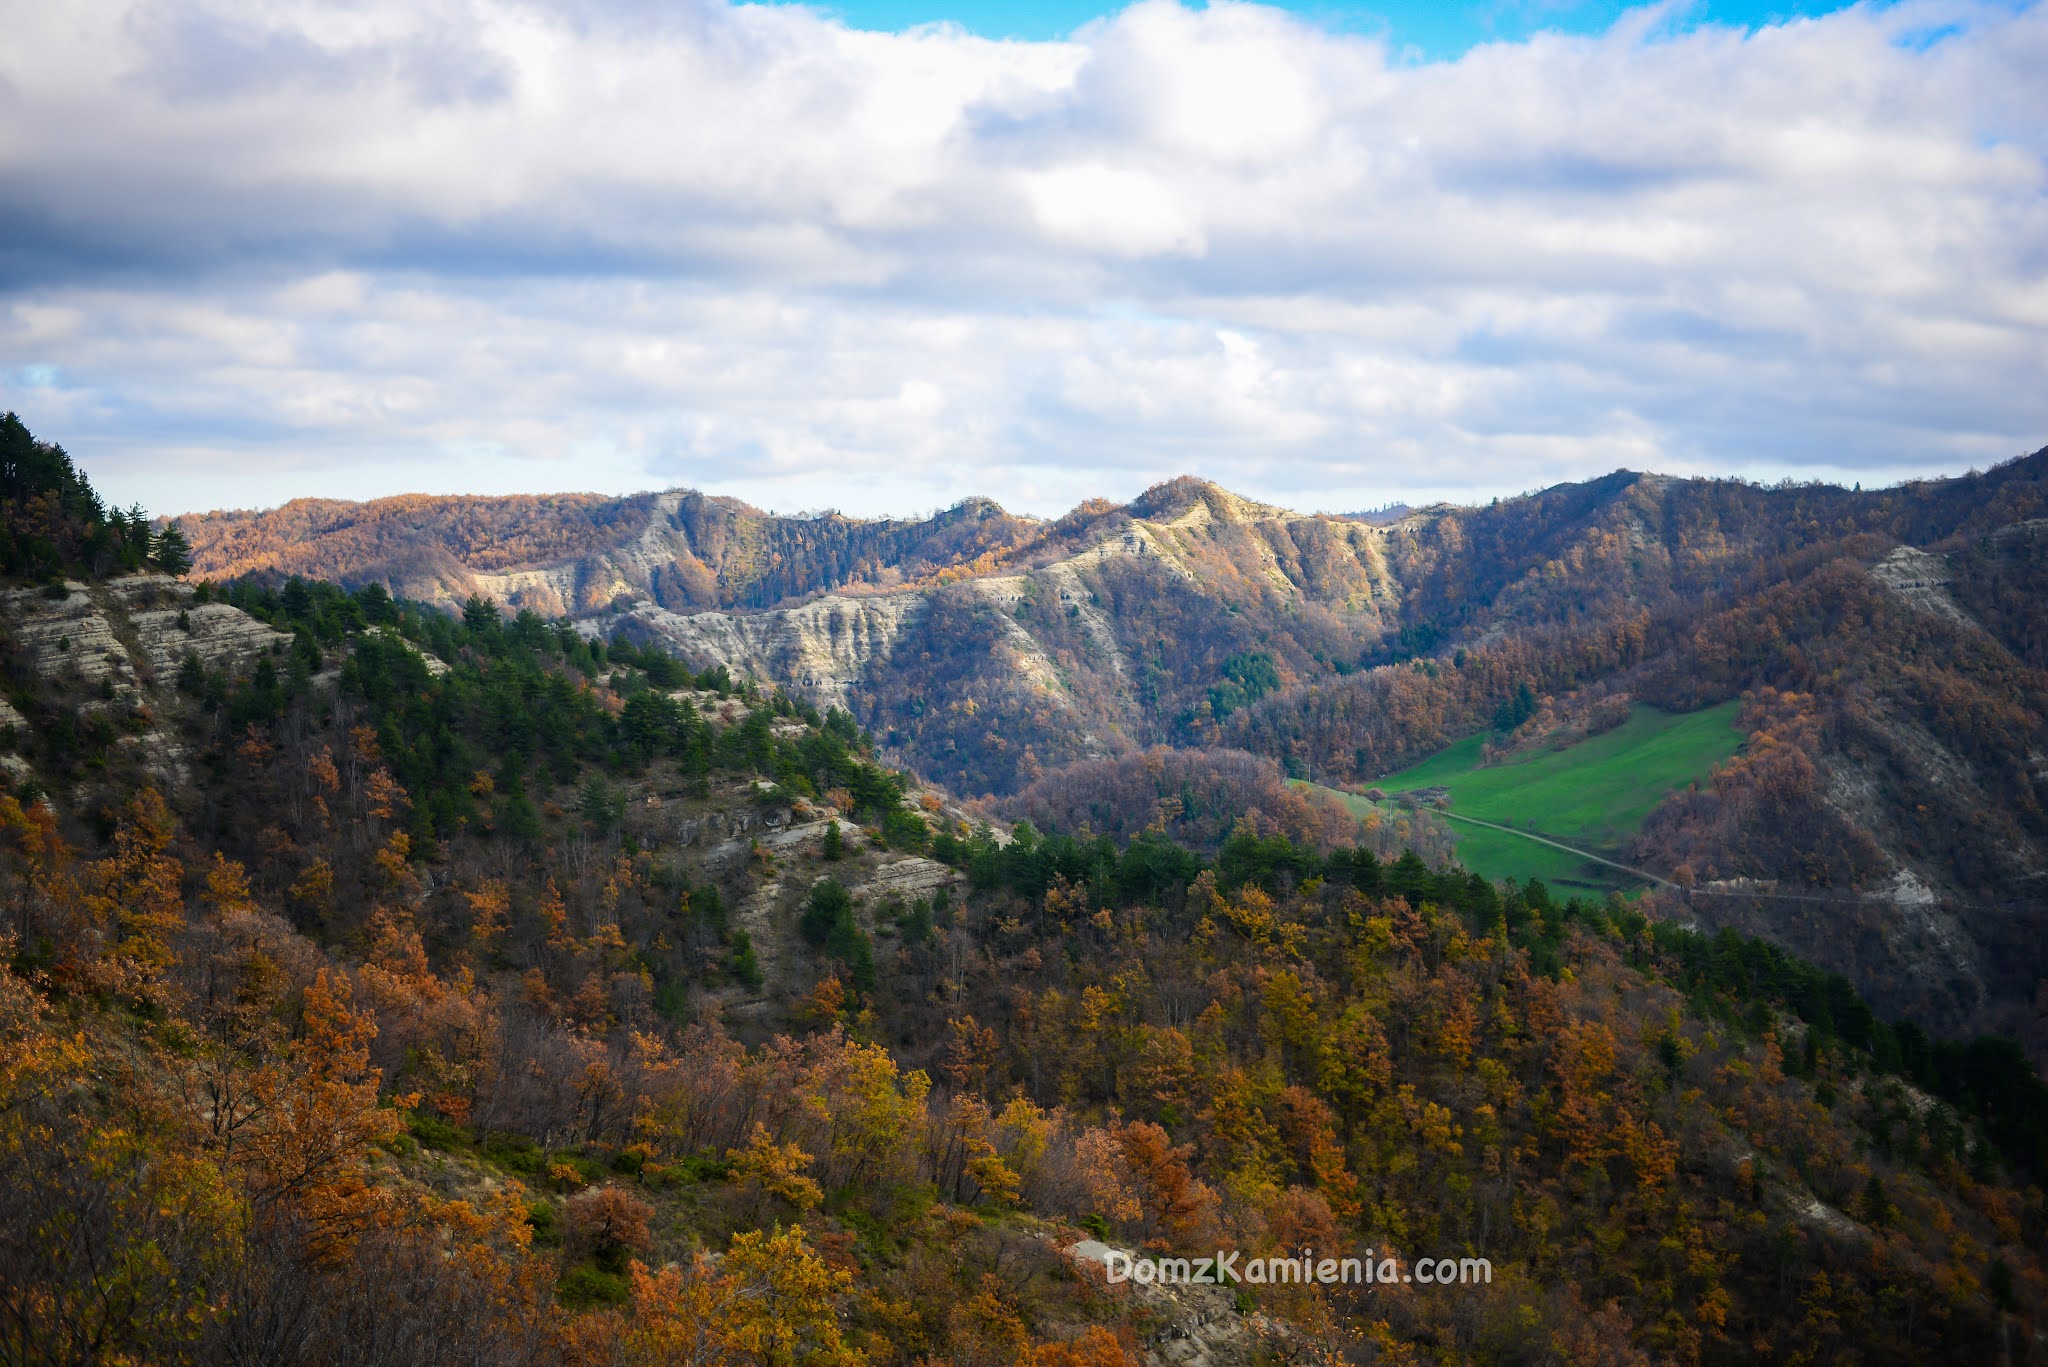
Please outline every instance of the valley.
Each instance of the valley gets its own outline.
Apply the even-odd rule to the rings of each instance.
[[[565,594],[578,581],[436,571],[467,596],[413,600],[378,577],[189,573],[169,527],[109,513],[67,456],[0,422],[0,571],[0,1353],[9,1361],[229,1362],[558,1364],[873,1367],[1254,1367],[1275,1361],[1986,1361],[2048,1306],[2040,1183],[2048,1168],[2048,1093],[2021,1031],[1972,1033],[2028,971],[2022,916],[1983,920],[1967,844],[1899,804],[1938,786],[2021,793],[1983,745],[2031,736],[2029,561],[1998,531],[1935,553],[1746,568],[1703,606],[1600,594],[1610,575],[1571,567],[1583,526],[1514,589],[1444,509],[1379,530],[1260,508],[1191,482],[1043,525],[975,515],[1016,542],[909,584],[756,554],[762,545],[873,546],[920,529],[755,529],[738,596],[807,583],[797,600],[692,611],[616,595],[582,613],[509,608],[480,589]],[[1103,1253],[1234,1247],[1274,1258],[1302,1248],[1487,1258],[1495,1276],[1469,1292],[1242,1282],[1211,1295],[1106,1283]],[[604,508],[571,499],[447,517],[525,547],[613,536]],[[1611,897],[1605,876],[1529,863],[1538,833],[1582,841],[1714,895]],[[1406,796],[1413,806],[1311,786],[1307,774]]]

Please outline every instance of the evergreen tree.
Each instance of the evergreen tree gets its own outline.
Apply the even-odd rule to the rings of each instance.
[[[464,604],[462,618],[464,625],[474,634],[481,636],[495,635],[501,624],[500,614],[495,604],[480,595],[472,595]]]
[[[164,572],[180,578],[191,570],[192,562],[189,546],[178,524],[174,521],[167,524],[161,533],[154,538],[151,557]]]
[[[749,935],[744,929],[735,929],[732,938],[731,952],[728,961],[728,969],[735,980],[752,990],[759,990],[763,983],[763,975]]]

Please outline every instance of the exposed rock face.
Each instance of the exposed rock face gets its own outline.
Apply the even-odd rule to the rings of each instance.
[[[203,666],[233,675],[247,672],[260,656],[289,644],[292,639],[232,606],[217,603],[193,604],[188,586],[175,586],[184,592],[171,595],[172,605],[129,612],[139,646],[159,679],[173,679],[188,653],[197,655]]]
[[[912,856],[879,866],[867,882],[856,889],[856,894],[865,900],[877,904],[892,899],[908,904],[931,895],[941,889],[963,884],[965,879],[959,872],[943,864],[922,857]]]
[[[97,686],[109,682],[117,692],[132,692],[138,680],[137,669],[103,608],[80,582],[64,581],[62,597],[40,589],[13,590],[0,596],[0,610],[5,612],[17,643],[33,669],[46,679],[67,684]]]
[[[660,571],[697,560],[687,533],[675,520],[685,496],[680,490],[656,495],[639,531],[621,544],[579,558],[546,565],[473,575],[473,590],[516,610],[530,609],[546,616],[576,615],[605,609],[619,598],[640,599],[653,595]]]
[[[170,688],[187,654],[196,655],[205,669],[245,675],[260,657],[289,645],[291,639],[234,607],[219,603],[199,604],[192,586],[162,574],[145,574],[92,584],[66,580],[59,593],[40,588],[0,592],[0,629],[9,634],[30,670],[85,709],[117,709],[149,722],[142,731],[122,737],[119,743],[142,754],[145,764],[170,783],[183,777],[185,746],[176,730],[154,717],[147,703]],[[0,728],[11,724],[24,733],[34,724],[10,703],[0,702]]]
[[[1261,1315],[1244,1315],[1238,1311],[1233,1291],[1226,1286],[1199,1284],[1142,1284],[1132,1280],[1107,1287],[1111,1294],[1131,1299],[1146,1318],[1159,1323],[1145,1342],[1146,1367],[1245,1367],[1266,1360],[1287,1335]],[[1131,1250],[1116,1250],[1096,1240],[1084,1240],[1062,1251],[1085,1277],[1106,1280],[1108,1258],[1114,1252],[1132,1258]]]
[[[629,612],[592,619],[587,628],[593,634],[624,633],[664,641],[687,660],[726,664],[737,673],[772,679],[823,707],[845,706],[871,660],[886,656],[906,625],[926,608],[922,595],[904,593],[858,597],[831,594],[797,607],[753,613],[709,611],[684,615],[647,603],[636,604]]]
[[[664,546],[652,522],[618,581],[634,602],[582,619],[587,634],[660,641],[698,667],[717,663],[776,683],[822,707],[842,706],[897,745],[899,761],[973,791],[1006,789],[1028,779],[1038,766],[1112,755],[1169,738],[1172,715],[1200,697],[1211,676],[1180,677],[1158,657],[1163,642],[1197,636],[1227,638],[1210,656],[1269,649],[1274,633],[1257,624],[1276,610],[1288,621],[1286,670],[1353,654],[1397,624],[1400,592],[1385,545],[1393,529],[1270,508],[1195,482],[1183,482],[1133,505],[1048,534],[1038,546],[1011,556],[1005,573],[984,562],[893,591],[839,592],[761,611],[678,611],[631,587]],[[957,770],[951,758],[983,743],[957,734],[986,725],[1009,755]],[[964,634],[955,622],[961,612],[976,613],[974,629]],[[564,591],[566,568],[546,570]]]
[[[1946,557],[1908,546],[1896,548],[1870,569],[1871,576],[1914,607],[1961,626],[1978,629],[1978,624],[1964,612],[1951,595],[1952,574]]]

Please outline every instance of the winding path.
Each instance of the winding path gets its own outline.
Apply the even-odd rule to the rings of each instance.
[[[1428,811],[1439,817],[1497,830],[1558,849],[1595,863],[1622,871],[1660,887],[1676,889],[1680,886],[1670,880],[1645,870],[1626,865],[1553,839],[1530,832],[1456,813],[1446,808],[1417,808]]]

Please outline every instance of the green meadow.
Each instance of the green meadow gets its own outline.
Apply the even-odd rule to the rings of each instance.
[[[1449,816],[1474,818],[1557,840],[1609,858],[1618,858],[1651,811],[1671,792],[1706,777],[1714,766],[1734,755],[1745,737],[1734,723],[1739,704],[1733,701],[1689,714],[1672,714],[1639,705],[1619,728],[1564,747],[1539,751],[1490,767],[1480,767],[1484,734],[1462,740],[1412,767],[1380,779],[1373,786],[1392,794],[1436,787],[1449,792]],[[1461,862],[1489,878],[1541,879],[1558,891],[1597,893],[1640,885],[1629,875],[1510,832],[1493,830],[1452,819]],[[1338,794],[1361,814],[1373,806],[1365,797]]]

